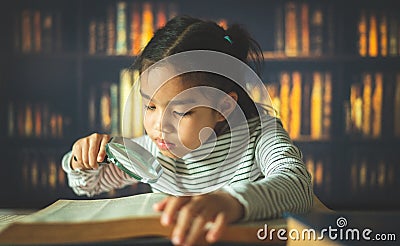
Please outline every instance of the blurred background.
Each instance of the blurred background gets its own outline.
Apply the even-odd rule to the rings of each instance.
[[[137,72],[128,69],[157,28],[162,27],[171,17],[182,14],[214,20],[225,28],[233,23],[239,23],[246,27],[263,48],[264,58],[261,76],[283,123],[295,143],[302,150],[306,166],[313,178],[314,191],[327,206],[334,209],[357,210],[392,210],[400,207],[400,17],[399,2],[386,0],[376,1],[335,1],[219,0],[187,1],[137,0],[17,0],[8,2],[0,10],[0,65],[0,208],[41,208],[61,198],[83,199],[72,193],[61,165],[61,158],[78,138],[96,132],[120,134],[122,109]],[[125,196],[150,191],[146,185],[138,184],[100,195],[94,198]],[[132,115],[131,137],[144,134],[139,110]],[[140,100],[134,97],[133,103],[140,108]],[[260,88],[250,88],[256,97]]]

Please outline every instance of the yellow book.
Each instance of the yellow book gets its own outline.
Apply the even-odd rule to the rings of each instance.
[[[292,73],[292,84],[293,84],[290,96],[290,118],[289,125],[290,123],[289,129],[290,129],[289,133],[291,138],[295,139],[300,137],[301,121],[301,104],[302,100],[301,96],[302,94],[301,90],[302,86],[301,80],[301,76],[300,72],[296,71]]]
[[[140,93],[140,84],[138,80],[139,76],[139,71],[134,69],[133,74],[133,85],[131,93],[132,110],[131,110],[133,117],[132,123],[133,127],[133,136],[136,137],[142,136],[144,133],[143,121],[144,113],[144,109],[142,101],[142,97]]]
[[[282,122],[283,126],[288,132],[290,131],[289,127],[290,107],[290,76],[288,72],[282,72],[281,74],[281,78],[280,99],[280,118]]]
[[[120,116],[120,120],[119,120],[121,128],[121,132],[124,137],[133,137],[133,131],[131,122],[132,122],[131,102],[129,99],[129,95],[132,89],[133,84],[133,80],[132,73],[129,69],[122,69],[120,72],[120,84],[119,89],[120,101],[119,106]]]
[[[365,73],[363,76],[363,90],[362,101],[363,99],[362,110],[363,114],[362,115],[362,122],[363,120],[362,127],[362,132],[364,136],[370,136],[371,134],[371,110],[372,84],[372,75],[369,73]]]
[[[359,55],[363,57],[365,57],[367,54],[367,19],[366,12],[365,10],[361,10],[358,25],[358,36],[359,34],[358,43],[358,47]]]
[[[382,116],[382,112],[383,90],[383,74],[381,73],[376,73],[375,76],[375,86],[374,91],[372,97],[372,137],[374,138],[378,138],[381,136]]]
[[[311,130],[311,138],[314,139],[320,139],[322,135],[322,105],[323,101],[322,88],[322,76],[321,72],[314,72],[313,75],[313,82],[311,96]]]
[[[378,54],[378,30],[377,19],[375,13],[371,13],[369,23],[369,32],[368,43],[369,41],[368,52],[369,56],[374,57],[376,57]]]
[[[139,54],[141,50],[141,24],[142,26],[140,12],[139,8],[140,6],[138,2],[133,2],[131,6],[131,10],[130,31],[130,46],[131,44],[130,50],[130,54],[135,56]]]
[[[32,105],[29,103],[27,103],[25,109],[25,136],[27,137],[31,137],[33,134],[33,130],[34,126],[33,125],[33,114]]]

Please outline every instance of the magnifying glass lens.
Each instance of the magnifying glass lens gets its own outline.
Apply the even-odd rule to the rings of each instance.
[[[120,169],[126,173],[130,176],[142,182],[147,183],[155,183],[162,174],[162,167],[154,156],[147,150],[137,143],[128,138],[119,137],[115,137],[106,145],[107,161],[113,163]]]

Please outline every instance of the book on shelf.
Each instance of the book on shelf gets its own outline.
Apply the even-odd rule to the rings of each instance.
[[[346,120],[347,129],[346,131],[351,134],[360,135],[377,139],[382,136],[383,123],[383,119],[393,113],[390,109],[391,107],[387,101],[388,99],[393,97],[393,95],[387,95],[393,93],[389,87],[390,82],[387,78],[385,83],[385,75],[381,72],[376,72],[372,73],[368,72],[363,72],[359,78],[360,82],[353,83],[350,87],[350,95],[348,111],[348,116]],[[386,82],[387,86],[383,86]]]
[[[152,205],[168,196],[161,193],[147,193],[137,195],[110,199],[86,200],[59,200],[43,209],[12,223],[0,232],[0,243],[7,244],[15,244],[68,243],[109,242],[125,240],[130,240],[141,237],[163,237],[167,239],[171,237],[172,230],[171,226],[165,227],[161,225],[160,220],[161,213],[153,210]],[[268,223],[268,231],[263,232],[268,234],[272,230],[277,230],[286,228],[286,223],[284,219],[276,219],[274,220],[259,221],[244,223],[236,223],[228,225],[224,230],[219,241],[225,242],[246,243],[258,243],[263,242],[278,243],[277,239],[273,239],[265,238],[262,242],[257,236],[260,230],[265,228]]]
[[[116,46],[115,50],[117,55],[123,55],[127,54],[127,3],[123,1],[118,1],[116,7]]]
[[[363,57],[375,57],[380,56],[385,57],[389,55],[392,56],[398,56],[400,50],[398,46],[400,37],[398,32],[399,20],[397,16],[392,12],[388,10],[382,10],[366,9],[364,8],[360,10],[358,18],[358,54]]]
[[[15,18],[14,43],[15,50],[25,53],[36,53],[58,51],[62,49],[62,27],[61,12],[54,10],[45,10],[47,11],[36,9],[22,9],[20,15]]]
[[[394,127],[394,136],[398,138],[400,138],[400,73],[397,73],[396,76],[395,84],[394,101],[394,123],[393,121]]]
[[[329,138],[330,136],[332,116],[332,76],[331,72],[316,71],[311,72],[287,71],[283,71],[279,74],[278,82],[269,83],[267,87],[274,107],[278,114],[278,116],[281,120],[284,127],[292,138],[296,140],[304,138],[315,139],[315,140]]]

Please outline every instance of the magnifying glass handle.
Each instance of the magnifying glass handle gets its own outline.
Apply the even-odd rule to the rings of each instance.
[[[112,163],[108,160],[108,158],[107,154],[102,162],[98,162],[99,165],[104,165]]]

